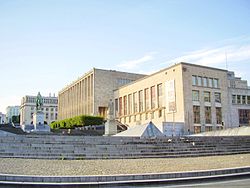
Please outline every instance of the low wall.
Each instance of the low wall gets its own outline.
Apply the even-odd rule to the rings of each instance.
[[[42,185],[46,186],[51,185],[97,185],[99,186],[104,185],[109,185],[117,186],[125,184],[134,184],[157,183],[161,183],[186,181],[206,179],[221,178],[240,176],[250,176],[250,166],[245,167],[228,169],[221,169],[201,171],[180,172],[176,173],[167,173],[145,174],[141,174],[119,175],[112,175],[90,176],[28,176],[20,175],[0,174],[0,184],[9,184],[16,185],[20,184],[25,185]]]

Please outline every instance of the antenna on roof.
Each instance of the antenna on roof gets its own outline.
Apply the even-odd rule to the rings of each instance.
[[[226,66],[226,70],[228,70],[228,66],[227,57],[227,52],[225,50],[225,54]]]

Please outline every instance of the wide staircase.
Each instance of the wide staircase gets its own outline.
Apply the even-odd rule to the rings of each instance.
[[[237,154],[250,153],[250,137],[241,136],[229,137],[194,137],[172,138],[150,139],[146,139],[126,137],[113,137],[91,136],[67,136],[45,135],[9,135],[7,136],[0,136],[0,157],[32,158],[49,159],[109,159],[132,158],[163,158],[188,157]]]

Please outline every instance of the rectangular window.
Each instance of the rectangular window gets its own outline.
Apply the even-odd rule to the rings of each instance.
[[[236,95],[232,95],[232,104],[236,104]]]
[[[196,124],[200,123],[200,106],[193,106],[193,116],[194,114],[193,119],[194,123]]]
[[[212,130],[212,126],[205,126],[205,132],[213,131]]]
[[[142,112],[143,110],[143,92],[141,89],[139,92],[139,112]]]
[[[192,100],[195,101],[199,101],[199,91],[195,90],[193,90],[192,93]]]
[[[155,96],[156,98],[155,93],[155,86],[152,86],[151,89],[151,109],[154,109],[156,107],[155,102]]]
[[[145,99],[145,109],[146,111],[150,109],[149,95],[149,90],[147,87],[144,91]]]
[[[250,96],[247,96],[247,104],[250,104]]]
[[[217,124],[222,124],[222,112],[221,107],[216,107],[216,118]]]
[[[138,103],[138,95],[136,91],[134,94],[133,92],[133,102],[134,106],[133,104],[134,108],[134,113],[137,113],[138,111],[138,105],[137,107]]]
[[[129,94],[128,97],[128,114],[132,114],[132,94]]]
[[[211,107],[205,106],[205,123],[207,124],[211,124]]]
[[[116,117],[119,113],[118,112],[118,99],[115,99],[115,111]]]
[[[162,103],[163,94],[162,93],[162,84],[158,84],[157,87],[157,94],[158,94],[157,98],[158,102],[158,106],[159,108],[163,106]]]
[[[201,127],[199,126],[194,126],[194,133],[201,133]]]
[[[162,110],[159,110],[158,116],[159,118],[162,117]]]
[[[204,102],[211,102],[210,92],[204,91]]]
[[[215,92],[215,102],[220,103],[221,103],[221,93]]]
[[[241,95],[237,95],[237,104],[241,104]]]
[[[242,96],[242,104],[246,104],[246,96]]]
[[[218,79],[213,79],[213,87],[215,88],[219,88],[219,83]]]
[[[123,114],[122,101],[122,97],[120,97],[119,100],[119,116],[122,116]]]
[[[213,79],[212,78],[208,78],[208,87],[213,87]]]
[[[123,100],[124,108],[124,115],[127,115],[127,96],[124,96],[123,98],[124,102]]]
[[[206,77],[203,77],[203,86],[206,87],[208,86],[207,79]]]
[[[192,85],[195,85],[193,86],[197,85],[197,78],[196,80],[197,76],[193,75],[192,78]]]
[[[197,79],[197,84],[198,86],[202,86],[202,77],[198,76]]]
[[[242,125],[250,125],[250,110],[246,109],[239,109],[239,123]]]

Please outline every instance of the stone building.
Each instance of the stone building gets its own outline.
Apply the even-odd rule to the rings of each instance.
[[[122,72],[111,70],[105,70],[93,68],[93,69],[85,74],[80,78],[64,88],[59,93],[59,120],[60,120],[84,114],[87,115],[98,115],[106,117],[107,113],[108,105],[110,99],[113,99],[113,90],[114,90],[123,85],[131,82],[140,78],[144,77],[145,75]]]
[[[20,106],[8,106],[6,109],[6,121],[7,123],[11,123],[12,121],[12,117],[15,116],[19,116],[20,114]]]
[[[5,124],[6,122],[6,115],[1,112],[0,113],[0,124]]]
[[[248,85],[246,80],[242,80],[241,78],[237,77],[235,77],[234,72],[228,72],[228,76],[229,94],[230,106],[231,112],[229,117],[232,125],[246,126],[250,126],[250,89]]]
[[[21,101],[20,114],[20,124],[23,125],[29,125],[33,124],[33,114],[35,113],[36,109],[36,97],[38,96],[31,96],[27,95],[23,97]],[[44,118],[48,125],[49,124],[52,122],[57,120],[58,116],[58,98],[54,96],[41,97],[43,98],[43,105],[41,110],[42,110],[44,114]]]
[[[191,64],[183,62],[142,78],[132,83],[121,87],[114,92],[115,108],[115,116],[120,122],[130,126],[147,123],[151,120],[162,131],[167,135],[178,135],[195,133],[233,127],[238,127],[240,124],[249,125],[250,113],[249,114],[250,104],[250,90],[247,85],[247,82],[234,77],[233,73],[220,69]]]

